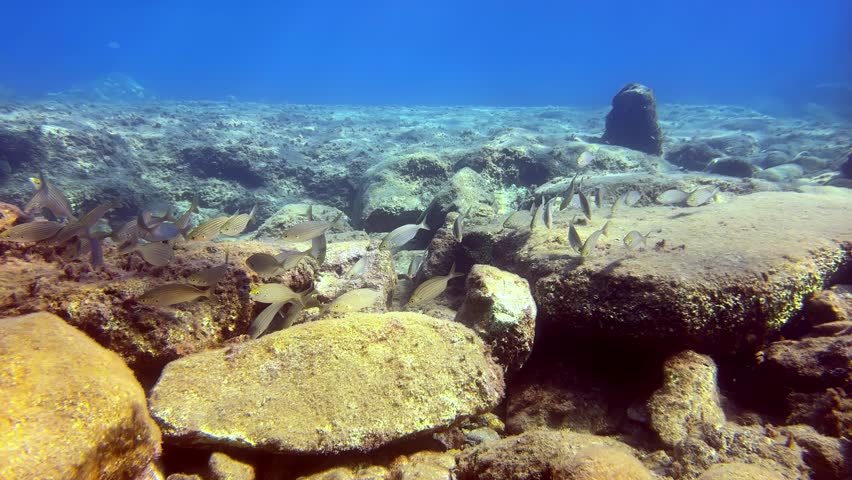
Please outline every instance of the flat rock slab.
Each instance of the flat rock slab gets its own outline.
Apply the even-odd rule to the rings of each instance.
[[[483,342],[469,329],[459,324],[417,314],[397,312],[384,314],[355,314],[339,319],[303,324],[233,347],[193,354],[168,364],[150,396],[150,408],[170,442],[187,445],[198,444],[226,445],[297,454],[369,450],[403,438],[449,425],[460,417],[480,413],[494,407],[503,397],[504,385],[501,368],[491,359]]]
[[[101,347],[91,339],[56,316],[46,313],[0,319],[0,402],[3,406],[0,416],[0,479],[42,479],[139,478],[160,451],[160,432],[148,413],[144,391],[130,370],[118,355]]]
[[[827,279],[852,260],[852,191],[824,187],[804,193],[760,193],[739,197],[729,197],[725,202],[692,208],[664,207],[622,208],[610,219],[610,208],[594,209],[590,225],[577,227],[583,240],[611,219],[609,238],[601,236],[593,253],[584,260],[567,245],[568,221],[578,213],[574,208],[560,213],[553,229],[537,228],[532,234],[525,228],[512,232],[494,233],[493,226],[468,235],[464,241],[475,261],[486,261],[481,257],[490,256],[494,264],[520,274],[535,283],[534,293],[539,309],[538,322],[546,326],[557,324],[576,334],[668,343],[672,348],[699,347],[713,351],[735,348],[758,341],[781,328],[801,309],[804,296],[822,289]],[[653,232],[645,247],[630,251],[621,241],[631,230]],[[517,251],[513,257],[498,252]]]

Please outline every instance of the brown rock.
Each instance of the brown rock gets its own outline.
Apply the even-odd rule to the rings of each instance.
[[[834,322],[852,320],[852,285],[836,285],[829,289],[817,293],[806,301],[803,313],[807,322],[811,325],[816,325]]]
[[[785,480],[786,477],[771,469],[757,465],[739,462],[713,465],[697,479],[700,480]]]
[[[725,423],[725,416],[720,404],[720,399],[717,384],[717,367],[710,357],[690,351],[685,351],[665,360],[663,386],[654,393],[648,402],[651,425],[665,444],[672,447],[684,442],[691,432],[704,425],[714,426]]]
[[[478,333],[491,348],[496,360],[511,374],[519,371],[528,358],[532,350],[535,333],[536,306],[526,280],[512,273],[490,266],[477,264],[472,267],[466,279],[466,294],[464,302],[456,315],[455,320],[466,325]]]
[[[100,347],[91,339],[59,318],[47,313],[34,314],[0,319],[0,401],[4,406],[0,416],[0,445],[0,476],[3,480],[46,478],[78,479],[107,478],[134,478],[144,472],[160,451],[160,432],[148,414],[145,394],[133,374],[116,354]]]
[[[852,478],[852,458],[848,458],[848,442],[838,438],[821,435],[815,431],[812,427],[804,425],[793,425],[779,428],[780,433],[790,436],[791,440],[803,448],[805,453],[804,458],[807,464],[812,469],[812,480],[830,480],[842,478]]]
[[[766,381],[799,391],[818,391],[833,387],[842,387],[852,392],[852,334],[843,336],[807,338],[800,340],[786,340],[772,343],[763,351],[762,362],[759,367]]]
[[[214,452],[210,457],[208,465],[211,475],[210,480],[255,480],[254,466],[236,460],[221,452]]]
[[[624,450],[607,446],[593,446],[585,448],[572,457],[554,467],[551,479],[556,480],[609,480],[613,479],[626,480],[654,480],[654,476],[637,458]]]
[[[852,400],[843,388],[829,388],[822,392],[816,393],[792,392],[786,396],[786,402],[789,413],[785,423],[789,425],[801,423],[809,425],[814,428],[822,434],[840,438],[846,436],[852,436]]]
[[[554,467],[567,461],[583,449],[596,446],[603,446],[620,450],[632,455],[634,450],[625,444],[611,438],[572,432],[565,430],[554,431],[546,430],[536,430],[519,435],[505,438],[499,441],[484,443],[461,452],[456,458],[458,480],[545,480],[550,478],[551,472]]]

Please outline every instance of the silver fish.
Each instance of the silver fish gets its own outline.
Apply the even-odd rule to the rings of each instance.
[[[159,267],[165,266],[174,259],[174,252],[172,246],[166,243],[155,242],[145,244],[132,246],[131,248],[125,250],[126,253],[134,252],[138,252],[146,262],[154,266]]]
[[[588,237],[584,243],[580,253],[582,257],[586,257],[590,255],[594,250],[599,237],[602,233],[602,230],[597,230]]]
[[[426,222],[426,217],[425,214],[419,224],[408,224],[398,227],[386,235],[383,239],[378,249],[387,249],[394,250],[402,247],[414,238],[419,230],[430,230]]]
[[[549,200],[545,203],[543,217],[543,221],[547,229],[552,229],[553,223],[553,204],[556,199],[555,197]]]
[[[214,286],[218,284],[227,272],[229,264],[229,252],[226,252],[225,263],[197,271],[187,277],[186,281],[192,285],[205,287],[210,286]]]
[[[588,199],[584,193],[581,190],[578,194],[580,199],[582,210],[587,219],[591,221],[592,219],[591,206]]]
[[[222,226],[228,221],[230,217],[224,216],[216,217],[200,224],[187,235],[187,240],[200,241],[212,241],[220,234]]]
[[[595,160],[595,156],[592,152],[588,151],[584,151],[578,156],[577,161],[577,166],[583,168],[589,165]]]
[[[84,236],[87,231],[91,228],[110,210],[115,208],[116,204],[112,202],[106,202],[97,206],[75,221],[72,221],[60,230],[55,237],[51,238],[51,242],[62,243],[76,236],[80,235]]]
[[[629,231],[629,233],[624,237],[623,242],[627,248],[632,249],[640,246],[644,247],[647,243],[647,238],[650,236],[651,232],[645,235],[642,234],[638,231]]]
[[[463,222],[469,214],[471,210],[471,207],[468,207],[464,214],[459,214],[456,218],[453,224],[453,234],[457,242],[461,242],[463,238]]]
[[[341,211],[332,222],[311,220],[292,226],[285,230],[282,235],[282,239],[287,242],[298,242],[307,241],[319,236],[331,229],[342,226],[343,220],[343,214]]]
[[[670,189],[658,195],[655,200],[659,203],[663,205],[667,205],[684,204],[687,200],[689,198],[690,194],[677,189]]]
[[[324,233],[312,239],[312,245],[307,253],[314,258],[317,262],[319,266],[323,265],[325,261],[327,252],[327,238],[325,233]]]
[[[569,242],[572,248],[578,252],[582,251],[583,245],[582,240],[578,232],[572,223],[569,228]]]
[[[444,276],[435,276],[425,281],[417,287],[411,296],[405,307],[415,306],[436,298],[446,290],[448,281],[454,278],[463,276],[466,274],[455,271],[455,264],[453,264],[448,275]]]
[[[365,270],[366,264],[366,256],[363,256],[351,266],[344,275],[344,278],[349,279],[358,277],[362,276]]]
[[[188,230],[193,213],[197,213],[198,211],[199,198],[197,192],[194,196],[190,206],[175,222],[175,226],[176,225],[183,235],[186,235]]]
[[[687,197],[686,204],[691,207],[695,207],[700,206],[706,203],[715,196],[718,190],[718,187],[709,187],[705,187],[699,188],[694,191]]]
[[[579,173],[580,172],[576,173],[571,182],[568,190],[563,198],[559,208],[560,211],[568,208],[573,200],[577,186],[576,181],[578,177]]]
[[[65,195],[60,189],[46,179],[41,171],[38,178],[30,177],[30,181],[36,189],[36,193],[24,208],[25,213],[46,208],[56,217],[70,220],[74,220],[71,209],[70,203]]]
[[[278,273],[282,266],[282,262],[278,260],[275,256],[265,253],[254,253],[246,259],[246,263],[249,268],[262,277],[272,276]]]
[[[256,339],[266,331],[272,321],[286,302],[276,302],[270,304],[260,312],[256,318],[252,322],[249,328],[248,334],[252,339]]]
[[[642,197],[642,193],[635,190],[631,190],[622,195],[623,199],[623,203],[627,206],[632,207],[637,204]]]
[[[419,272],[424,262],[425,256],[424,254],[420,254],[412,257],[408,267],[407,273],[407,277],[409,280],[413,280]]]
[[[361,288],[346,292],[334,299],[334,301],[325,308],[323,313],[342,314],[362,311],[376,304],[382,296],[381,292],[374,289],[365,288]]]
[[[611,224],[612,223],[608,220],[600,230],[605,237],[609,237],[609,232]]]
[[[523,220],[524,217],[530,213],[526,210],[517,210],[507,216],[502,225],[503,228],[515,227],[516,228],[523,224],[524,225],[529,223]]]
[[[229,218],[220,230],[223,235],[230,236],[236,236],[241,234],[254,219],[256,214],[257,204],[254,205],[249,214],[237,214]]]
[[[531,212],[531,218],[530,222],[529,227],[531,231],[535,230],[536,225],[541,216],[542,209],[542,205],[537,205]]]
[[[601,209],[604,204],[606,195],[605,187],[599,185],[595,191],[594,199],[596,207]]]
[[[4,240],[16,242],[36,242],[46,240],[53,237],[65,226],[61,223],[49,221],[34,221],[13,226],[0,233],[0,240]]]
[[[262,284],[257,285],[250,290],[249,295],[252,300],[261,303],[273,303],[295,301],[302,302],[301,296],[302,294],[295,292],[286,285],[275,283]]]
[[[154,288],[147,291],[137,298],[140,303],[159,306],[168,306],[190,301],[200,298],[212,298],[212,287],[205,289],[200,289],[191,285],[178,283],[169,283]]]
[[[158,242],[171,240],[180,234],[180,230],[175,223],[158,218],[154,219],[143,212],[137,216],[136,232],[140,238],[150,242]]]

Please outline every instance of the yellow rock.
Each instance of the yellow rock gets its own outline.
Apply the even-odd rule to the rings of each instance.
[[[474,332],[460,324],[411,313],[396,312],[383,314],[356,313],[337,319],[301,324],[241,345],[194,354],[168,364],[150,396],[152,413],[173,443],[228,445],[291,453],[327,453],[354,450],[370,450],[389,442],[453,424],[460,417],[474,415],[490,410],[501,400],[504,388],[502,370],[490,357],[487,348]]]
[[[64,479],[133,478],[142,473],[160,450],[160,432],[148,414],[145,395],[133,374],[118,355],[101,347],[91,339],[56,316],[46,313],[34,314],[0,319],[0,405],[0,476],[3,480],[26,479]]]

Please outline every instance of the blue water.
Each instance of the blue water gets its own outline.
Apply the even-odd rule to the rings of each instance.
[[[851,84],[852,4],[849,0],[788,0],[476,1],[171,1],[159,0],[46,2],[4,2],[0,32],[0,85],[23,95],[40,95],[94,82],[112,72],[124,72],[161,98],[220,100],[232,95],[240,100],[372,104],[604,105],[625,82],[637,81],[653,87],[661,101],[739,103],[773,96],[795,102],[813,93],[817,84]]]

